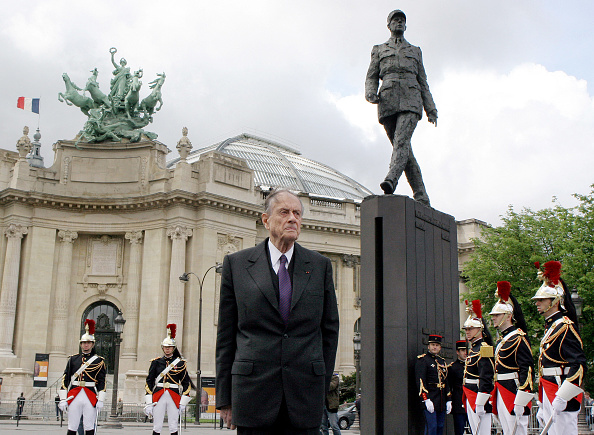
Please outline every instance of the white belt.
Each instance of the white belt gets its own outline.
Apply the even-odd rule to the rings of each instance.
[[[74,381],[73,380],[72,385],[76,386],[85,387],[93,387],[95,386],[95,382],[85,381]]]
[[[547,368],[543,368],[542,371],[543,376],[555,376],[568,375],[570,371],[570,367],[566,367],[563,369],[560,367],[549,367]]]
[[[518,373],[516,372],[512,372],[510,373],[505,373],[501,374],[497,373],[496,376],[496,381],[507,380],[514,380],[519,379]]]
[[[469,384],[478,385],[479,383],[479,379],[465,379],[464,382],[465,384]]]
[[[177,384],[173,384],[168,382],[164,383],[157,383],[156,386],[159,387],[173,389],[179,389],[179,387]]]

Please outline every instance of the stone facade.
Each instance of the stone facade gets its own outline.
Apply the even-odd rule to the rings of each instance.
[[[215,151],[203,155],[194,164],[181,159],[173,170],[165,165],[169,149],[157,141],[146,140],[136,143],[113,143],[91,144],[60,141],[54,145],[55,163],[49,168],[33,168],[22,153],[0,150],[0,282],[0,375],[3,379],[0,401],[12,401],[23,391],[28,399],[45,390],[31,387],[35,353],[49,353],[49,399],[55,395],[55,383],[63,372],[67,356],[77,352],[82,323],[92,307],[97,313],[104,307],[122,311],[126,320],[120,350],[120,396],[127,402],[140,402],[149,360],[161,354],[160,345],[167,323],[178,323],[178,346],[187,360],[192,376],[196,376],[199,315],[199,282],[193,274],[185,284],[178,279],[183,272],[192,272],[204,279],[203,292],[201,368],[203,378],[215,375],[214,361],[220,278],[214,269],[203,275],[227,254],[260,243],[267,234],[259,219],[265,195],[254,184],[253,173],[243,160]],[[304,218],[300,243],[326,255],[332,260],[342,324],[336,370],[348,374],[354,371],[353,350],[353,327],[359,316],[359,206],[355,201],[312,198],[303,194]],[[109,322],[109,314],[102,319]]]

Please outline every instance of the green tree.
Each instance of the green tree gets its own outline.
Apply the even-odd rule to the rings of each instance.
[[[536,359],[538,355],[538,345],[544,331],[544,324],[531,299],[541,283],[536,278],[535,260],[543,263],[550,260],[557,260],[562,262],[562,276],[569,289],[577,289],[584,302],[583,314],[581,319],[584,348],[591,369],[594,356],[594,304],[594,184],[589,195],[574,194],[579,205],[569,208],[562,207],[554,197],[552,207],[536,211],[525,209],[518,213],[511,206],[502,218],[502,225],[498,227],[489,227],[484,229],[480,239],[474,239],[476,249],[470,261],[464,266],[463,275],[466,280],[469,291],[464,297],[470,300],[480,298],[485,316],[495,303],[496,281],[510,281],[512,288],[512,293],[518,300],[522,307],[528,326],[528,333]],[[587,390],[594,390],[594,373],[590,370],[587,374],[585,385]]]
[[[355,402],[356,377],[356,372],[354,372],[349,375],[342,375],[342,379],[340,383],[340,391],[339,395],[340,399],[339,399],[341,404],[347,402]]]

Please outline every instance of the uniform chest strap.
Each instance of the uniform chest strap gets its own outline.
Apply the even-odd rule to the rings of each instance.
[[[159,383],[168,372],[176,366],[176,365],[181,359],[178,357],[159,374],[155,381],[155,385]]]
[[[92,362],[96,360],[98,357],[97,355],[93,355],[91,358],[81,365],[81,367],[72,375],[71,379],[71,383],[73,383],[76,378],[80,376],[84,370],[86,370]]]

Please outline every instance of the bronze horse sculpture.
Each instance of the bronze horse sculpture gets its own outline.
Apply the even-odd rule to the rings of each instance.
[[[66,90],[65,93],[59,93],[58,98],[60,102],[65,102],[69,105],[73,105],[80,108],[83,113],[87,116],[89,116],[89,110],[97,107],[93,99],[82,95],[77,91],[82,91],[82,89],[75,85],[70,79],[67,73],[63,73],[62,76],[66,86]]]
[[[159,111],[163,104],[162,98],[161,89],[164,83],[166,77],[165,73],[162,74],[157,74],[157,79],[156,79],[149,83],[149,86],[152,90],[151,94],[142,100],[139,107],[139,111],[143,111],[145,115],[148,114],[152,121],[152,115],[155,111]],[[155,108],[155,107],[159,102],[159,107]]]

